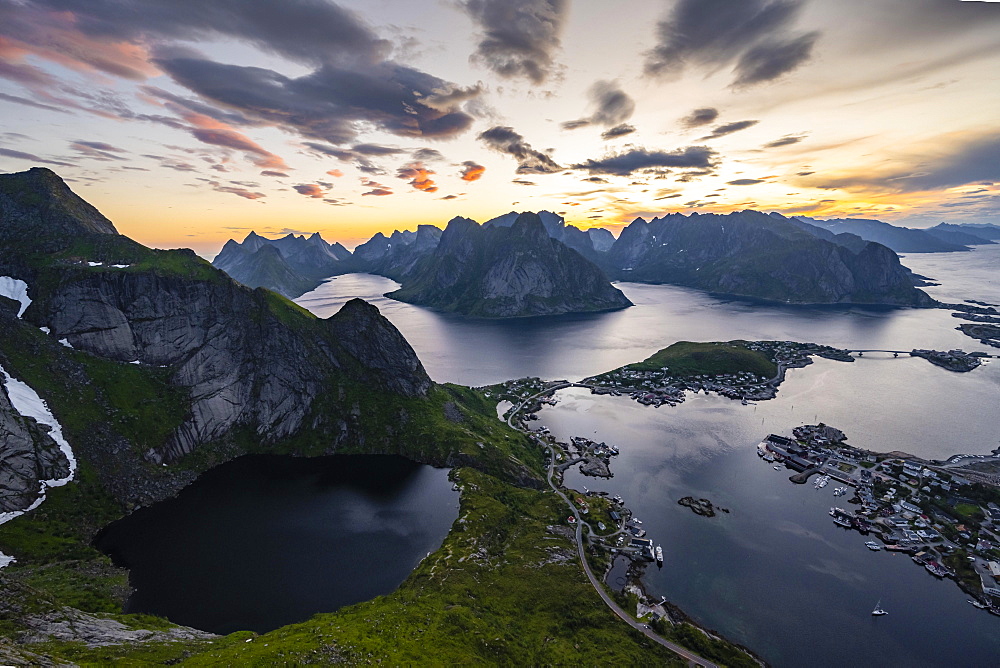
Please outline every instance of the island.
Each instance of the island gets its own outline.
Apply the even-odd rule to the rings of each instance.
[[[686,496],[677,501],[679,505],[687,507],[697,515],[707,517],[716,517],[716,509],[720,512],[729,513],[729,509],[714,506],[710,500],[704,498],[696,499],[690,496]]]

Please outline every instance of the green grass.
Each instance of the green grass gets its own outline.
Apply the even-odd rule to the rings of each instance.
[[[702,343],[682,341],[660,350],[642,362],[626,366],[625,369],[640,371],[657,371],[666,366],[672,376],[687,376],[703,374],[713,375],[727,373],[750,372],[769,379],[777,374],[777,367],[763,352],[750,350],[738,342],[718,343]]]

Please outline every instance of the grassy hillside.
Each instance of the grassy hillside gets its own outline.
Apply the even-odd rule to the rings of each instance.
[[[777,367],[764,353],[746,348],[739,341],[711,343],[688,342],[682,341],[660,350],[642,362],[625,366],[624,369],[640,371],[656,371],[668,366],[670,375],[679,376],[688,376],[702,374],[712,375],[726,373],[750,372],[767,378],[773,377],[777,372]]]

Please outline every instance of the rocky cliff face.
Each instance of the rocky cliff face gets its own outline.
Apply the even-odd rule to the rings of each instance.
[[[435,251],[416,264],[410,273],[402,277],[404,287],[388,295],[400,300],[480,317],[515,317],[616,309],[632,305],[622,293],[611,285],[600,269],[576,252],[551,238],[538,214],[519,214],[511,226],[495,224],[481,226],[468,219],[456,218],[449,223]]]
[[[626,228],[601,262],[613,277],[640,282],[669,283],[729,294],[798,303],[847,303],[927,306],[933,302],[926,294],[914,287],[908,273],[891,250],[882,245],[869,242],[861,244],[851,237],[824,239],[782,219],[752,210],[725,215],[672,214],[647,222],[640,217]]]
[[[70,474],[69,462],[56,443],[48,434],[48,428],[29,418],[23,417],[13,408],[4,385],[5,374],[0,373],[0,513],[22,510],[33,504],[42,489],[40,481],[61,479]],[[0,305],[5,311],[3,319],[10,321],[17,309],[10,308],[9,303]]]
[[[72,192],[59,176],[47,168],[33,168],[26,172],[0,175],[0,241],[9,241],[22,238],[29,230],[37,246],[51,247],[45,241],[54,239],[57,243],[79,234],[96,234],[117,235],[117,231],[111,222],[95,208]]]

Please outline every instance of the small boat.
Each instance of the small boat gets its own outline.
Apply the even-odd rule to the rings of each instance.
[[[978,609],[987,609],[988,606],[977,600],[973,599],[968,599],[968,602]]]
[[[783,468],[779,465],[774,465],[772,468],[776,471],[782,470],[780,469]]]
[[[659,566],[662,566],[664,561],[662,547],[658,545],[655,549],[655,555],[656,561]]]
[[[880,599],[876,605],[871,614],[874,616],[880,616],[888,614],[887,610],[882,609],[880,605]]]
[[[874,541],[869,541],[864,544],[869,549],[873,551],[879,551],[882,549],[881,545]]]
[[[775,461],[775,460],[774,456],[769,453],[767,453],[762,456],[763,460],[767,462],[771,462]]]

